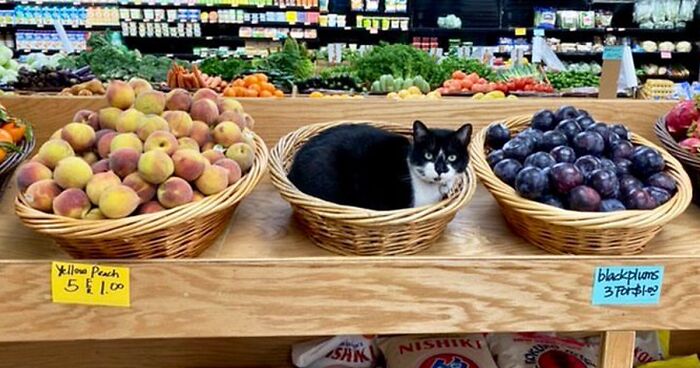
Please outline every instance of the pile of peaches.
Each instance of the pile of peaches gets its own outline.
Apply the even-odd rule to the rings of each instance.
[[[241,179],[253,166],[255,146],[252,130],[254,122],[236,99],[221,97],[212,89],[200,89],[193,95],[183,89],[176,89],[166,94],[154,90],[146,83],[112,81],[107,89],[106,98],[110,106],[97,111],[80,110],[74,117],[73,121],[54,133],[30,161],[19,168],[16,176],[18,187],[28,204],[37,210],[77,219],[116,219],[134,215],[152,213],[181,206],[221,192]]]

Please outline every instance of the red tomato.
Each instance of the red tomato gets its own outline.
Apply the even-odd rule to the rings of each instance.
[[[520,78],[516,78],[514,81],[515,86],[516,90],[523,90],[526,84],[524,80]]]
[[[464,72],[460,71],[454,71],[452,74],[452,78],[456,80],[464,80],[467,76]]]
[[[464,89],[470,90],[473,84],[473,82],[472,81],[468,79],[465,79],[461,81],[461,87]]]
[[[451,83],[452,80],[450,79],[443,82],[443,87],[447,88]]]
[[[526,84],[523,89],[525,91],[533,91],[534,86],[530,84]]]
[[[514,91],[516,90],[516,86],[514,82],[512,81],[510,81],[506,83],[507,90],[510,91]]]
[[[479,75],[475,73],[472,73],[467,76],[467,77],[473,84],[477,82],[479,79]]]
[[[505,82],[500,82],[496,84],[496,90],[499,90],[505,93],[509,92],[508,91],[508,87]]]

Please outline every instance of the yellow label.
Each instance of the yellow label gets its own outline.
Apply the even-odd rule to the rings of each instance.
[[[527,29],[525,28],[515,28],[515,35],[518,36],[525,36],[527,32]]]
[[[103,265],[62,262],[52,262],[51,277],[52,298],[54,303],[82,304],[126,307],[130,307],[130,284],[129,269],[125,267],[116,267]]]

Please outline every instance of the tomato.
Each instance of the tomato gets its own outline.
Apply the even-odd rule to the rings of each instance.
[[[524,88],[526,84],[524,80],[525,79],[517,78],[514,81],[516,91],[517,90],[524,90]]]
[[[444,81],[442,86],[446,88],[447,88],[451,85],[452,81],[452,79],[451,79]]]
[[[472,81],[468,79],[465,79],[461,81],[461,86],[463,89],[470,90],[473,84],[473,82]]]
[[[473,93],[474,92],[479,93],[479,92],[483,93],[487,92],[487,90],[488,86],[484,84],[474,84],[471,89]]]
[[[483,78],[479,78],[478,81],[479,84],[487,84],[487,81]]]
[[[529,84],[526,84],[523,89],[525,91],[533,91],[534,86]]]
[[[506,83],[507,90],[510,91],[514,91],[516,90],[516,86],[514,82],[512,81],[510,81]]]
[[[467,76],[464,72],[460,71],[454,71],[452,74],[452,78],[456,80],[464,80]]]
[[[496,84],[496,88],[495,89],[503,92],[506,93],[508,92],[508,88],[507,84],[503,82],[500,82]]]
[[[20,142],[23,138],[25,133],[26,127],[24,124],[19,124],[13,121],[12,121],[2,126],[2,130],[7,131],[12,137],[14,143]]]

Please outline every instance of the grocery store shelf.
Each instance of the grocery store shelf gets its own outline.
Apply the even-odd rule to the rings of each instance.
[[[3,25],[0,25],[0,29],[14,29],[19,31],[24,30],[38,30],[55,31],[54,25],[50,24],[46,25],[42,24],[7,24]],[[66,31],[77,30],[83,30],[87,31],[94,30],[102,30],[111,28],[113,29],[117,29],[120,27],[118,24],[114,25],[78,25],[76,26],[68,24],[64,24],[64,28]]]

